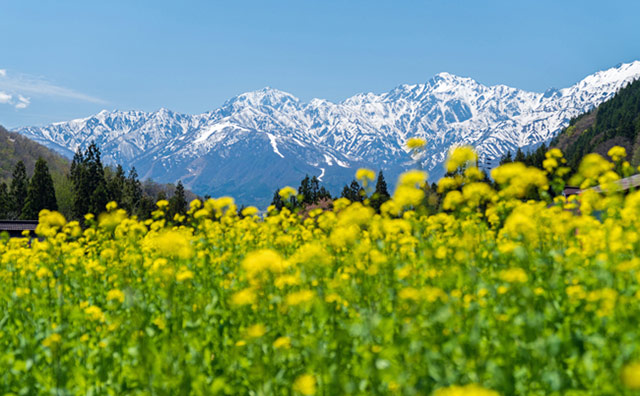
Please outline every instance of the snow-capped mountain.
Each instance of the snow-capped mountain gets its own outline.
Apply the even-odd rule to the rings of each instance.
[[[165,109],[150,113],[135,111],[103,111],[91,117],[39,127],[21,128],[18,132],[69,157],[80,147],[84,147],[94,140],[101,148],[105,162],[135,166],[141,176],[164,182],[181,181],[198,194],[231,195],[243,203],[267,204],[276,188],[286,185],[297,185],[306,174],[319,176],[334,192],[350,180],[358,167],[383,169],[392,183],[399,172],[420,162],[434,180],[442,175],[442,165],[449,147],[466,144],[475,146],[482,157],[495,158],[518,147],[534,146],[551,139],[574,117],[612,97],[620,88],[640,77],[640,60],[590,75],[571,87],[542,93],[528,92],[503,85],[486,86],[468,78],[441,72],[424,84],[402,85],[384,94],[358,94],[337,104],[317,98],[305,104],[290,94],[270,88],[242,94],[229,100],[218,109],[199,115],[178,114]],[[404,143],[411,137],[422,137],[429,143],[419,158],[413,158]]]

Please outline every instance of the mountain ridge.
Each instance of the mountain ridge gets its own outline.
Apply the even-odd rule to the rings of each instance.
[[[543,93],[530,92],[503,85],[486,86],[470,78],[441,72],[422,84],[402,84],[387,92],[357,94],[336,103],[321,99],[303,102],[292,94],[269,87],[235,96],[216,109],[197,115],[179,114],[163,108],[153,112],[129,111],[102,111],[94,116],[40,127],[20,128],[18,132],[70,157],[77,147],[84,147],[93,139],[101,147],[106,161],[136,167],[141,175],[162,182],[184,181],[185,185],[200,194],[231,195],[243,203],[266,203],[275,188],[288,184],[295,184],[307,174],[320,176],[333,192],[352,178],[355,169],[363,166],[384,170],[391,180],[403,170],[419,162],[435,179],[443,174],[442,163],[450,146],[472,144],[484,158],[496,158],[519,147],[533,146],[550,140],[575,117],[610,98],[621,88],[640,76],[640,61],[593,73],[568,88],[550,89]],[[403,144],[410,137],[422,137],[429,142],[420,156],[413,155]]]

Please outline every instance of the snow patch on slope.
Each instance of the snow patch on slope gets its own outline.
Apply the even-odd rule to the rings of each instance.
[[[276,138],[271,134],[268,133],[267,135],[269,139],[274,152],[275,153],[282,158],[286,158],[281,154],[279,150],[276,142]]]

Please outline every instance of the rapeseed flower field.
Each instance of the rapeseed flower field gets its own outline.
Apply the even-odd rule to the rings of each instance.
[[[572,181],[586,190],[578,197],[552,197],[569,172],[558,149],[548,152],[543,171],[512,162],[492,171],[493,186],[474,165],[475,153],[467,147],[454,150],[445,167],[453,175],[439,181],[444,212],[430,215],[421,207],[427,175],[418,170],[402,174],[393,197],[377,213],[367,204],[336,200],[331,211],[316,209],[303,218],[286,209],[261,213],[251,206],[239,214],[231,197],[191,202],[187,216],[167,217],[167,201],[159,201],[152,220],[137,221],[112,202],[100,216],[87,215],[84,228],[55,212],[42,211],[36,239],[4,239],[0,241],[0,394],[166,395],[210,394],[291,395],[389,394],[394,395],[630,395],[640,388],[640,192],[620,193],[613,182],[630,171],[619,148],[611,153],[612,163],[595,154],[587,157]],[[373,181],[372,171],[360,170],[357,177]],[[424,143],[415,139],[410,148],[419,149]],[[287,197],[297,192],[287,187],[281,193]]]

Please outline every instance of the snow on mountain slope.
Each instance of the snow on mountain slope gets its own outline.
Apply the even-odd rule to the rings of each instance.
[[[165,109],[150,113],[135,111],[103,111],[91,117],[40,127],[21,128],[18,132],[71,158],[77,147],[85,147],[94,139],[101,148],[106,162],[136,167],[141,175],[163,182],[182,181],[196,193],[215,195],[232,195],[243,203],[267,204],[277,187],[297,184],[306,174],[322,176],[324,182],[335,192],[353,177],[356,168],[363,166],[385,170],[390,182],[401,172],[419,160],[434,180],[442,175],[442,164],[450,147],[466,144],[474,145],[482,157],[495,158],[514,148],[536,145],[551,139],[574,117],[612,97],[623,86],[640,77],[640,60],[590,75],[571,87],[542,93],[528,92],[502,85],[486,86],[468,78],[441,72],[424,84],[402,85],[384,94],[358,94],[337,104],[317,98],[305,104],[290,94],[270,88],[242,94],[231,99],[214,111],[198,115],[177,114]],[[420,158],[412,158],[403,143],[410,137],[422,137],[429,142]]]

